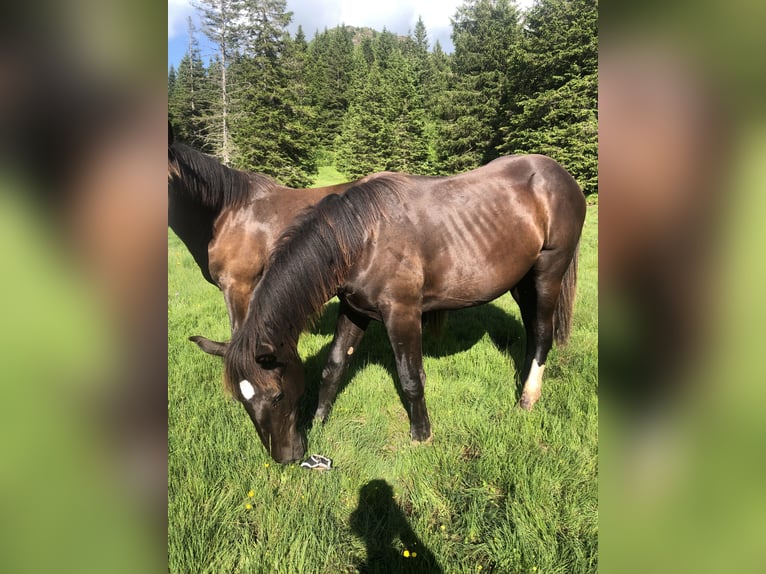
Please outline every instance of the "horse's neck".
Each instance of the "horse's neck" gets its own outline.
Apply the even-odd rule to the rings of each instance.
[[[218,214],[213,210],[204,207],[191,201],[182,199],[177,195],[172,195],[168,198],[170,202],[168,223],[171,228],[186,246],[197,264],[206,280],[212,284],[216,284],[212,277],[209,269],[208,246],[213,236],[214,221]]]

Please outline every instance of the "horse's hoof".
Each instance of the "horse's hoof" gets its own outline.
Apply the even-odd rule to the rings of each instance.
[[[414,433],[411,433],[411,437],[414,444],[428,444],[432,443],[433,439],[433,434],[429,428],[428,434],[422,438]]]
[[[534,401],[526,397],[522,396],[518,404],[520,408],[527,411],[531,411],[536,401]]]

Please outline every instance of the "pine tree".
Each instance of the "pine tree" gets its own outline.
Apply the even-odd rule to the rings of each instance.
[[[353,32],[350,27],[340,26],[331,30],[318,34],[310,44],[307,56],[306,73],[309,92],[312,104],[316,111],[316,122],[314,126],[321,146],[331,148],[338,133],[344,116],[348,109],[350,100],[349,92],[353,84],[352,73],[354,58]]]
[[[175,90],[176,82],[176,73],[175,68],[171,63],[168,73],[168,100],[170,101],[172,98]]]
[[[208,63],[202,87],[203,96],[209,104],[203,119],[203,129],[201,135],[203,142],[199,149],[220,158],[223,147],[223,133],[222,126],[224,114],[220,80],[222,76],[221,64],[217,54]]]
[[[242,15],[242,0],[195,0],[193,4],[200,14],[204,33],[217,48],[217,64],[216,69],[219,94],[218,100],[220,115],[214,118],[216,134],[209,140],[215,144],[215,151],[225,165],[230,165],[232,154],[232,144],[230,140],[229,130],[230,96],[229,97],[230,81],[227,75],[229,67],[237,51],[240,40],[240,22]]]
[[[427,166],[429,154],[426,113],[422,91],[418,85],[418,73],[401,57],[394,57],[394,64],[388,68],[387,88],[393,92],[395,108],[392,119],[394,132],[393,139],[393,153],[386,169],[418,174],[430,173],[431,169]]]
[[[416,52],[421,58],[425,58],[428,52],[429,45],[428,41],[426,28],[421,16],[419,16],[415,27],[414,36],[414,41],[416,48]]]
[[[521,44],[513,59],[513,74],[509,81],[514,87],[515,97],[508,109],[503,141],[497,148],[504,153],[543,153],[561,162],[576,178],[587,194],[597,192],[597,5],[595,0],[539,0],[530,10],[527,15]]]
[[[205,91],[206,72],[200,56],[199,44],[196,35],[196,29],[191,18],[188,18],[188,46],[187,51],[180,62],[178,68],[174,73],[174,82],[172,93],[169,92],[168,111],[173,120],[176,137],[180,140],[199,149],[205,149],[205,124],[210,105],[209,95]]]
[[[354,71],[355,78],[352,101],[344,120],[340,135],[337,140],[337,168],[350,177],[357,177],[377,171],[386,170],[420,173],[427,173],[428,146],[425,111],[422,95],[418,88],[417,76],[411,57],[406,59],[403,53],[410,46],[385,30],[367,45],[373,50],[364,49],[364,41],[356,53]],[[368,58],[371,54],[375,57],[372,66],[368,67]]]
[[[500,142],[500,123],[503,117],[500,111],[506,106],[508,94],[506,71],[518,34],[518,17],[515,8],[506,0],[470,0],[459,8],[453,20],[452,38],[455,46],[455,51],[452,58],[452,84],[440,102],[439,111],[440,121],[437,153],[441,170],[447,173],[461,172],[476,167],[494,159],[498,154],[496,147]]]
[[[292,12],[286,11],[286,0],[240,0],[244,16],[240,22],[240,46],[244,55],[265,61],[276,61],[280,56],[284,48],[283,38],[286,32],[286,28],[292,20]]]
[[[382,87],[382,78],[378,63],[374,61],[372,67],[362,81],[357,80],[354,96],[347,113],[344,117],[341,131],[335,143],[336,155],[336,167],[349,178],[355,178],[386,169],[386,153],[392,148],[391,137],[387,117],[389,113],[388,95]]]
[[[380,69],[384,70],[389,66],[395,52],[399,52],[398,38],[384,27],[381,33],[375,38],[374,47],[375,58]]]
[[[286,0],[246,0],[248,15],[242,28],[243,52],[233,65],[231,72],[238,86],[232,97],[232,113],[236,121],[232,123],[232,137],[236,144],[236,152],[233,157],[233,165],[271,175],[284,184],[295,186],[305,186],[311,183],[311,176],[316,173],[315,136],[310,128],[313,118],[309,107],[300,103],[306,98],[304,76],[304,55],[290,38],[286,29],[292,14],[286,11]]]

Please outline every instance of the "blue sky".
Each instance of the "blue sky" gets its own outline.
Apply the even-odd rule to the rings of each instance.
[[[316,31],[334,27],[342,23],[355,26],[368,26],[381,31],[384,26],[390,31],[400,34],[413,30],[419,15],[423,18],[431,46],[438,39],[445,51],[452,52],[450,19],[464,0],[374,0],[370,2],[359,0],[287,0],[287,9],[293,12],[293,20],[289,28],[292,34],[301,24],[308,40],[312,39]],[[186,18],[191,15],[199,29],[197,16],[189,0],[168,0],[168,66],[178,64],[187,49]],[[213,53],[206,45],[201,31],[198,38],[202,49],[203,61],[207,62]],[[516,0],[520,7],[529,6],[533,0]]]

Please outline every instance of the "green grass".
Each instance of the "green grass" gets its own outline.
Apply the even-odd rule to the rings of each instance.
[[[441,339],[425,336],[426,397],[434,434],[432,444],[412,444],[407,416],[396,389],[393,355],[381,324],[373,323],[355,355],[348,376],[325,426],[309,429],[307,454],[320,453],[333,458],[335,469],[322,473],[274,463],[265,452],[244,409],[223,393],[221,360],[204,354],[185,338],[196,333],[220,340],[229,339],[228,320],[220,291],[206,283],[181,242],[170,232],[168,257],[169,451],[169,571],[176,572],[349,573],[353,572],[562,573],[596,572],[597,566],[597,205],[589,208],[581,249],[578,292],[572,336],[568,347],[553,350],[547,362],[542,398],[531,414],[514,407],[520,391],[514,379],[525,348],[519,311],[509,294],[483,307],[451,313]],[[315,397],[318,380],[330,343],[337,303],[331,301],[322,319],[300,340],[310,397]],[[332,183],[331,173],[322,183]]]
[[[314,187],[319,187],[331,185],[342,182],[347,181],[347,178],[337,171],[334,166],[328,165],[318,166],[318,173],[315,179]]]

